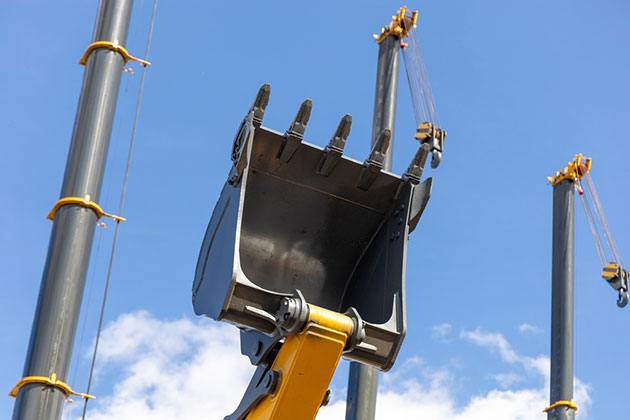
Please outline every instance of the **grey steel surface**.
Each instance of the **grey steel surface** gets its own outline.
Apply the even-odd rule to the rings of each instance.
[[[553,187],[552,289],[551,322],[551,351],[550,404],[560,400],[572,401],[573,397],[573,298],[574,280],[573,276],[574,258],[574,183],[565,179]],[[572,420],[576,417],[574,410],[560,407],[548,412],[548,420]]]
[[[93,210],[71,205],[59,208],[54,221],[24,369],[24,376],[37,375],[49,376],[55,372],[59,379],[67,382],[67,374],[70,361],[94,231],[97,219]],[[98,203],[120,81],[124,64],[121,55],[104,49],[99,49],[92,52],[86,67],[64,178],[61,197],[70,196],[85,197]],[[59,419],[64,401],[63,392],[36,383],[23,388],[17,397],[13,414],[13,420]],[[124,45],[126,40],[133,0],[103,0],[99,7],[94,39],[112,41]]]
[[[392,155],[393,145],[399,63],[400,58],[399,49],[400,39],[389,35],[379,45],[372,133],[372,146],[377,141],[380,134],[384,129],[389,129],[391,133],[391,144],[384,163],[384,170],[390,170],[392,162]],[[352,362],[350,368],[348,387],[346,416],[346,420],[373,420],[375,416],[375,410],[378,382],[378,373],[370,366]]]
[[[373,367],[360,364],[356,362],[352,362],[349,374],[346,408],[346,419],[374,419],[375,414],[378,383],[378,371]]]
[[[391,133],[392,145],[389,150],[393,150],[394,128],[397,94],[398,77],[400,58],[400,40],[392,36],[387,36],[379,45],[375,94],[371,145],[374,145],[383,129],[389,129]],[[391,169],[392,157],[391,151],[387,156],[384,167],[387,170]]]
[[[258,365],[241,401],[235,411],[229,415],[224,417],[224,420],[245,420],[249,412],[253,408],[263,399],[268,395],[273,394],[281,378],[279,373],[272,371],[270,363],[263,363]]]

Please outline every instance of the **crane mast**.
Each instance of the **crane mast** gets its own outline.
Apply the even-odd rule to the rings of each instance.
[[[566,167],[547,178],[553,188],[552,279],[550,373],[550,404],[545,409],[549,420],[573,420],[578,408],[573,399],[574,329],[574,204],[576,191],[581,200],[603,265],[602,276],[618,294],[617,305],[624,308],[628,302],[628,273],[621,265],[620,258],[606,222],[596,189],[590,177],[592,160],[579,154]],[[607,263],[605,250],[599,231],[603,234],[610,249],[611,260]],[[589,198],[593,201],[597,218],[594,218],[588,202]],[[583,180],[587,184],[586,192],[582,185]]]
[[[24,369],[24,375],[9,393],[16,398],[13,414],[13,420],[56,420],[61,417],[63,404],[72,394],[86,399],[92,396],[74,391],[66,382],[85,283],[85,278],[96,225],[99,218],[110,217],[119,222],[125,219],[105,212],[98,204],[111,134],[121,77],[125,63],[129,60],[140,61],[144,66],[148,63],[130,55],[125,48],[132,8],[133,0],[101,0],[92,41],[79,62],[86,67],[60,196],[48,216],[53,223]]]

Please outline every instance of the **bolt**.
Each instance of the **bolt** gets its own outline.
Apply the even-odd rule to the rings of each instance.
[[[332,390],[328,389],[325,394],[321,404],[321,406],[327,406],[331,398],[331,391]]]

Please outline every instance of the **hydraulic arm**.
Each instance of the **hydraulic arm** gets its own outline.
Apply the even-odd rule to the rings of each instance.
[[[330,396],[328,386],[342,354],[351,350],[361,342],[365,335],[363,322],[356,311],[351,309],[346,315],[311,304],[307,304],[301,292],[297,291],[293,297],[284,297],[275,318],[276,332],[271,337],[252,330],[241,330],[242,351],[258,368],[238,408],[227,420],[268,420],[313,419],[321,406],[327,404]]]

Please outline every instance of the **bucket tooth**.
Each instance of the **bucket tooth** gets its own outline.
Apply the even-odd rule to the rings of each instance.
[[[268,105],[270,94],[270,84],[263,84],[259,89],[250,111],[253,111],[253,123],[255,127],[261,126],[266,107]]]
[[[324,176],[328,176],[332,171],[342,155],[345,146],[346,140],[350,132],[352,121],[352,115],[346,114],[341,120],[334,134],[329,143],[326,147],[323,155],[318,164],[317,173]]]
[[[427,159],[431,150],[431,146],[427,143],[423,143],[418,150],[405,173],[404,177],[412,183],[412,184],[417,185],[420,181],[424,168]]]
[[[312,108],[312,102],[310,99],[306,99],[301,105],[289,129],[285,134],[285,140],[282,148],[278,156],[278,158],[284,162],[289,162],[295,152],[300,145],[303,139],[306,126],[310,117]]]
[[[386,154],[390,144],[391,132],[389,129],[384,129],[381,133],[378,139],[374,145],[368,158],[364,163],[363,167],[357,187],[360,189],[367,191],[382,170]]]

